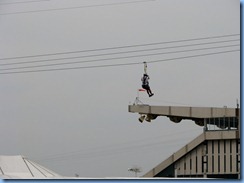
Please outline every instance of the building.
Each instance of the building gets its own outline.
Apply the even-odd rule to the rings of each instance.
[[[152,106],[146,105],[129,105],[129,112],[138,113],[140,114],[139,121],[142,122],[145,120],[149,122],[159,116],[166,116],[172,121],[178,123],[185,119],[194,121],[198,125],[203,126],[203,133],[199,136],[173,154],[168,158],[146,173],[143,177],[177,177],[220,178],[240,179],[240,163],[241,159],[240,154],[240,127],[239,123],[240,119],[240,112],[239,108],[231,108],[195,107]]]
[[[64,177],[30,160],[28,158],[18,155],[16,156],[0,156],[0,179],[60,179],[64,178]]]

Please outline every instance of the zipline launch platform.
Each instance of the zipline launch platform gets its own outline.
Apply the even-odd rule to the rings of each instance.
[[[203,126],[209,124],[215,125],[221,128],[232,127],[237,128],[238,124],[239,108],[229,108],[225,107],[221,108],[211,107],[193,107],[171,106],[156,106],[144,105],[139,104],[141,105],[129,105],[128,110],[133,113],[139,113],[140,115],[139,121],[143,123],[144,119],[148,122],[151,122],[151,120],[155,119],[159,116],[165,116],[169,118],[172,122],[178,123],[182,121],[180,120],[192,120],[198,125]]]

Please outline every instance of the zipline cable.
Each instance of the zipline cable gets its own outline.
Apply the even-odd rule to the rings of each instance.
[[[202,43],[185,45],[175,46],[159,48],[155,48],[139,50],[126,51],[110,53],[97,54],[93,55],[77,56],[70,57],[56,58],[39,60],[29,61],[20,62],[4,63],[0,63],[0,66],[17,65],[33,63],[39,63],[46,62],[63,60],[70,59],[87,58],[91,57],[106,56],[121,54],[126,54],[140,52],[152,51],[168,49],[178,48],[185,47],[198,46],[210,44],[223,43],[235,41],[240,41],[239,39],[237,40],[220,41],[214,42]],[[232,46],[239,46],[237,45],[227,45],[225,46],[219,46],[219,47],[220,48]],[[91,62],[95,62],[93,61],[80,61],[80,63]],[[215,48],[219,48],[217,47],[215,47]],[[175,52],[170,52],[173,53]],[[203,47],[202,49],[204,49]],[[206,49],[208,49],[207,47]],[[177,53],[176,51],[175,53]],[[99,62],[99,59],[98,60]]]
[[[224,48],[236,46],[240,46],[239,43],[238,45],[234,45],[222,46],[206,48],[202,48],[187,50],[175,51],[171,52],[157,53],[147,54],[141,55],[137,55],[121,57],[106,58],[102,59],[98,59],[86,61],[77,61],[73,62],[59,63],[47,64],[43,65],[27,66],[20,67],[8,68],[4,68],[0,69],[0,71],[7,70],[25,69],[32,68],[44,67],[55,66],[66,65],[77,64],[84,63],[99,62],[113,60],[124,59],[140,57],[151,56],[167,54],[180,53],[182,53],[194,51],[199,51],[213,49],[220,48]],[[79,57],[72,57],[72,59],[75,58],[81,58]],[[60,59],[56,59],[54,60],[58,60]]]
[[[123,66],[136,65],[143,64],[140,62],[131,62],[133,63],[129,63],[111,64],[103,65],[85,66],[78,67],[62,68],[45,69],[35,70],[20,71],[6,72],[0,72],[0,75],[9,74],[29,73],[43,72],[56,71],[73,70],[82,69],[97,68],[114,67]],[[151,63],[164,62],[176,60],[183,59],[199,57],[213,55],[228,53],[241,51],[238,48],[237,50],[233,50],[218,52],[202,54],[188,56],[180,57],[171,58],[167,59],[163,59],[151,61],[149,61],[146,63]]]
[[[40,2],[49,1],[51,0],[31,0],[29,1],[25,1],[15,2],[1,3],[0,4],[1,5],[11,5],[18,4],[31,3],[35,3]]]
[[[100,4],[92,5],[81,6],[69,7],[60,8],[46,9],[38,10],[22,11],[16,12],[4,13],[0,13],[0,16],[7,15],[9,15],[23,14],[32,13],[45,12],[56,11],[66,10],[77,9],[87,8],[100,7],[111,6],[120,5],[138,3],[142,3],[152,1],[156,1],[154,0],[139,0],[135,1],[131,1],[115,3]]]
[[[240,34],[229,34],[227,35],[212,36],[206,37],[197,38],[187,39],[177,40],[161,42],[150,43],[142,44],[127,45],[123,46],[111,47],[94,49],[80,50],[76,51],[72,51],[60,52],[43,54],[31,55],[22,56],[12,57],[0,58],[0,60],[9,60],[27,58],[38,57],[51,56],[67,54],[81,53],[90,52],[102,51],[120,49],[137,47],[150,46],[164,44],[176,43],[185,42],[202,40],[213,39],[228,37],[236,36],[240,36]]]

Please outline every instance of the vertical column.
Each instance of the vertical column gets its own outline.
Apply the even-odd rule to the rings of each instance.
[[[214,166],[214,171],[213,169],[214,174],[218,174],[219,167],[218,156],[218,140],[214,140],[213,142],[212,140],[213,145],[213,149],[214,149],[213,153],[214,161],[213,160]]]
[[[186,168],[185,166],[186,170],[185,173],[186,175],[190,175],[190,157],[191,159],[190,154],[187,154],[185,160],[185,164]]]
[[[236,170],[237,164],[237,159],[236,156],[237,158],[236,154],[237,154],[236,150],[236,146],[238,146],[236,142],[236,140],[232,140],[232,144],[231,142],[232,148],[232,172],[237,172],[237,168]]]
[[[237,165],[238,179],[240,179],[240,171],[241,173],[240,167],[241,169],[240,162],[240,156],[241,158],[240,153],[240,141],[238,138],[237,143]]]
[[[178,174],[178,163],[176,161],[174,164],[174,177],[177,178]]]
[[[208,141],[208,157],[207,155],[208,159],[208,163],[209,161],[208,166],[208,173],[210,173],[210,175],[213,171],[212,162],[213,156],[212,149],[212,145],[213,141]]]
[[[205,142],[207,143],[204,143],[202,150],[203,151],[202,155],[203,153],[202,158],[202,167],[203,177],[205,178],[207,177],[207,173],[209,172],[208,164],[210,163],[208,163],[209,159],[209,153],[208,146],[209,142],[208,144],[209,141]]]
[[[225,140],[226,142],[226,172],[227,174],[230,173],[230,140]]]
[[[191,174],[196,175],[196,167],[197,163],[196,162],[197,150],[196,149],[192,151],[191,154],[191,164],[192,162],[191,170]]]
[[[220,158],[220,166],[219,164],[220,168],[220,173],[223,174],[224,174],[224,166],[225,168],[224,161],[224,140],[220,140],[219,144],[220,142],[219,146],[220,145],[219,149],[220,148],[219,154]]]
[[[180,165],[179,163],[179,169],[181,170],[178,171],[178,175],[184,175],[185,173],[185,165],[184,167],[185,163],[185,158],[181,158],[180,163],[179,161]]]

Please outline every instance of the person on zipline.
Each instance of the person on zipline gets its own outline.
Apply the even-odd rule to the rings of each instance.
[[[150,79],[148,75],[145,73],[141,79],[142,83],[142,88],[146,90],[150,98],[151,97],[154,95],[151,90],[149,85],[149,81],[148,80]]]

